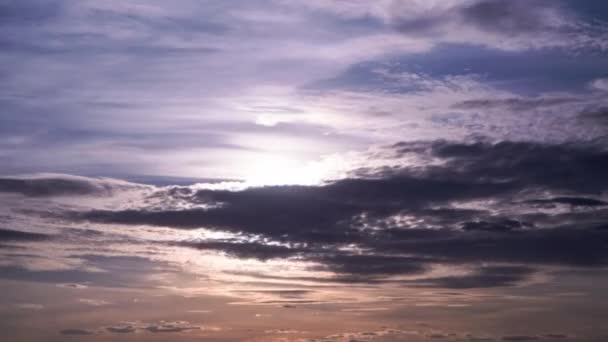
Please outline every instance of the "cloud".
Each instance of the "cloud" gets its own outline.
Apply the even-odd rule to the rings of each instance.
[[[60,333],[64,335],[74,335],[78,336],[91,335],[95,334],[95,332],[90,330],[80,329],[65,329],[60,331]]]
[[[322,341],[369,341],[386,338],[391,339],[401,340],[405,339],[407,340],[406,336],[419,335],[419,331],[411,330],[413,331],[386,327],[382,327],[382,330],[368,331],[346,332],[338,333],[323,337]]]
[[[608,91],[608,79],[606,78],[600,78],[591,82],[590,86],[594,89],[596,90],[603,91]]]
[[[442,334],[431,334],[426,336],[428,337],[426,338],[433,339],[444,339],[449,337],[448,335]]]
[[[364,213],[371,218],[388,216],[409,209],[420,210],[432,204],[440,205],[452,201],[463,201],[504,196],[523,190],[543,189],[554,192],[567,191],[594,194],[608,186],[603,173],[608,167],[608,152],[596,146],[580,146],[565,144],[551,145],[525,142],[475,143],[457,143],[439,141],[430,143],[403,143],[393,145],[396,155],[419,154],[440,160],[443,164],[414,168],[401,167],[368,172],[363,178],[344,179],[320,186],[271,186],[245,189],[239,191],[217,190],[199,190],[185,198],[195,203],[210,205],[221,204],[208,209],[191,209],[175,211],[145,211],[139,210],[117,211],[93,211],[86,213],[73,213],[73,217],[102,222],[161,225],[182,228],[209,226],[221,229],[273,235],[301,234],[302,238],[335,240],[358,237],[356,231],[348,231],[348,226],[356,215]],[[568,196],[556,196],[558,202],[580,203]],[[340,226],[343,231],[327,229]],[[455,215],[456,210],[444,214]],[[475,212],[460,211],[465,215]],[[442,212],[434,211],[433,216]]]
[[[26,310],[31,310],[38,311],[44,309],[44,307],[42,304],[28,303],[20,303],[14,305],[16,308]]]
[[[87,285],[74,283],[69,283],[67,284],[57,284],[58,287],[68,288],[75,289],[87,289],[88,287]]]
[[[494,266],[490,267],[482,267],[474,271],[473,275],[453,276],[434,278],[428,278],[417,281],[411,283],[418,283],[422,286],[427,287],[435,287],[455,289],[480,288],[485,288],[509,286],[515,285],[527,279],[531,274],[535,273],[535,269],[529,267],[517,266]]]
[[[532,1],[517,0],[505,2],[498,0],[452,1],[443,3],[439,2],[413,2],[403,3],[397,2],[369,3],[362,1],[351,1],[347,7],[338,1],[317,0],[309,2],[308,6],[334,13],[345,18],[374,18],[401,33],[408,36],[425,38],[437,42],[463,42],[486,45],[501,49],[518,50],[529,48],[555,46],[577,48],[581,46],[605,47],[597,33],[600,29],[594,27],[579,13],[576,5],[567,5],[553,1]]]
[[[155,333],[166,333],[181,332],[193,330],[197,330],[201,329],[201,327],[193,325],[186,321],[180,321],[168,322],[162,321],[157,324],[148,325],[145,329],[150,332]]]
[[[593,124],[608,125],[608,106],[593,106],[595,107],[588,108],[581,111],[580,116],[583,120],[587,120],[593,123]]]
[[[493,222],[484,221],[462,222],[462,229],[466,231],[480,231],[503,232],[508,232],[516,230],[524,227],[526,225],[516,220],[508,219],[500,219]]]
[[[590,18],[579,1],[473,0],[431,1],[305,0],[208,1],[152,2],[33,0],[0,3],[3,93],[0,97],[0,156],[3,174],[47,171],[80,173],[91,177],[51,174],[0,176],[0,279],[43,283],[68,296],[67,289],[81,289],[67,304],[107,305],[98,292],[123,287],[159,292],[179,283],[176,291],[257,297],[256,303],[290,316],[305,313],[311,304],[335,308],[340,316],[340,302],[376,300],[375,291],[416,293],[407,300],[444,307],[467,305],[460,301],[446,302],[438,289],[467,289],[467,299],[491,302],[500,296],[473,297],[477,292],[533,293],[537,282],[565,277],[556,287],[575,285],[570,272],[593,274],[594,280],[608,264],[608,173],[606,81],[607,22]],[[137,333],[154,339],[153,333],[178,333],[207,327],[180,321],[123,323],[98,329],[94,333]],[[312,185],[252,186],[243,183],[190,185],[196,176],[226,179],[262,179],[260,183],[301,182],[320,158],[322,183]],[[360,332],[342,337],[367,341],[381,332]],[[155,181],[152,187],[94,175]],[[411,308],[401,306],[376,316],[403,314]],[[267,159],[293,159],[293,167],[270,163]],[[373,143],[386,145],[361,153],[349,152]],[[88,329],[66,329],[61,334],[86,334]],[[487,308],[475,302],[469,310],[482,313]],[[552,308],[568,299],[562,296],[551,301]],[[445,335],[434,328],[419,335]],[[595,292],[585,288],[589,296],[569,299],[589,300]],[[529,336],[543,339],[558,338],[549,334]]]
[[[343,309],[340,311],[345,312],[368,312],[385,311],[390,310],[390,308],[384,307],[364,307],[360,308],[353,308]]]
[[[199,242],[189,241],[185,241],[174,244],[179,246],[188,247],[200,250],[220,251],[232,256],[245,259],[249,258],[253,258],[261,260],[266,260],[278,258],[285,258],[296,255],[302,251],[301,249],[277,245],[272,245],[255,242],[241,242],[219,241],[203,241]]]
[[[68,211],[60,216],[66,219],[102,223],[157,226],[188,230],[202,228],[236,234],[239,239],[194,239],[166,242],[173,246],[221,252],[233,257],[266,261],[280,259],[302,260],[313,263],[309,270],[331,272],[334,277],[301,277],[300,280],[345,283],[382,283],[397,275],[418,275],[422,280],[403,284],[434,287],[462,288],[514,286],[534,276],[538,264],[562,266],[597,267],[608,264],[608,256],[604,247],[608,240],[608,213],[601,192],[608,189],[605,173],[608,169],[608,152],[596,145],[546,144],[523,142],[492,142],[482,141],[468,143],[444,141],[396,143],[386,149],[394,159],[416,154],[424,162],[414,167],[372,168],[356,178],[346,178],[315,186],[271,186],[229,190],[197,189],[177,186],[168,191],[159,191],[155,196],[171,201],[174,197],[191,204],[190,209],[174,210],[155,209]],[[432,277],[426,275],[437,264],[476,265],[482,261],[490,264],[460,276]],[[463,207],[475,202],[474,209]]]
[[[0,177],[0,192],[16,193],[31,197],[69,196],[88,195],[110,195],[115,191],[137,188],[145,188],[145,186],[112,179],[94,178],[81,177],[69,175],[53,174],[42,174],[38,175],[25,177]]]
[[[516,335],[518,336],[513,335],[515,336],[503,336],[501,339],[504,341],[532,341],[539,340],[540,338],[536,336]]]
[[[19,231],[8,229],[4,229],[0,228],[0,242],[19,242],[24,241],[22,242],[35,241],[42,241],[50,239],[51,237],[50,235],[38,233]]]
[[[480,336],[468,335],[467,334],[466,339],[470,341],[481,342],[493,341],[496,340],[492,337],[486,337]]]
[[[392,19],[394,27],[404,34],[429,36],[439,40],[450,41],[459,41],[463,38],[451,34],[450,29],[458,28],[462,35],[477,43],[486,44],[494,47],[510,49],[520,49],[537,45],[549,45],[557,43],[551,39],[544,42],[534,36],[550,34],[567,39],[571,38],[567,33],[574,30],[577,22],[564,8],[550,1],[536,1],[532,2],[519,0],[506,2],[498,0],[479,0],[475,1],[459,1],[444,5],[433,7],[429,5],[426,11],[422,11],[413,15],[408,15],[404,6]]]
[[[126,334],[130,333],[134,333],[137,329],[135,326],[131,325],[120,325],[118,326],[114,326],[106,327],[106,330],[112,333]]]
[[[365,282],[373,280],[383,276],[388,276],[396,274],[418,274],[423,273],[426,269],[426,264],[434,260],[421,258],[396,256],[374,255],[364,255],[342,254],[340,255],[327,255],[317,258],[313,257],[310,259],[319,261],[330,270],[340,275],[343,280],[354,282],[361,281]]]
[[[315,105],[302,89],[360,64],[412,57],[449,62],[444,73],[457,78],[446,85],[453,86],[472,74],[485,75],[485,70],[471,70],[467,65],[487,65],[509,76],[506,82],[514,80],[512,69],[522,70],[515,89],[504,97],[530,90],[524,82],[537,70],[551,70],[539,77],[544,83],[555,84],[589,83],[601,76],[586,51],[584,62],[559,64],[560,71],[570,67],[563,77],[555,77],[554,56],[561,52],[536,47],[592,46],[607,41],[602,34],[591,35],[596,25],[580,25],[577,5],[561,6],[552,1],[523,2],[478,1],[422,2],[316,1],[304,2],[262,1],[254,3],[211,1],[208,6],[188,1],[175,6],[159,3],[145,5],[62,1],[34,1],[30,4],[4,4],[1,12],[4,31],[0,43],[6,53],[6,84],[10,87],[2,101],[6,134],[0,142],[7,172],[32,172],[44,170],[90,174],[135,174],[143,168],[154,175],[175,174],[191,176],[203,173],[230,178],[243,175],[228,167],[232,161],[246,159],[251,149],[272,150],[257,143],[271,132],[282,140],[299,141],[285,132],[300,130],[306,137],[307,144],[297,144],[297,158],[306,159],[331,151],[343,152],[370,140],[369,120],[352,114],[352,96],[340,97],[334,88],[320,92],[321,106]],[[374,101],[370,95],[383,91],[388,82],[382,80],[364,90],[360,111],[392,114],[394,121],[387,125],[394,129],[405,123],[424,126],[428,120],[412,115],[413,109],[426,107],[423,100],[413,105],[389,106],[401,97],[401,93]],[[480,56],[479,46],[525,51],[540,51],[541,68],[521,61],[530,57],[523,54],[490,57],[490,62],[469,63],[470,55]],[[298,117],[289,130],[256,130],[252,110],[265,122],[293,121],[286,116]],[[441,91],[435,102],[449,102],[457,92]],[[433,83],[440,83],[445,77],[413,72]],[[487,90],[503,83],[480,78],[481,87]],[[445,46],[459,45],[468,53],[442,52]],[[359,88],[362,75],[348,81],[351,88]],[[168,122],[165,112],[187,113]],[[208,75],[203,79],[190,72],[196,69]],[[347,131],[339,140],[328,134]],[[442,108],[435,108],[433,115],[445,114]],[[465,55],[465,66],[454,62]],[[122,63],[114,64],[116,57],[125,57]],[[29,25],[35,20],[43,29]],[[117,123],[126,116],[134,119]],[[80,69],[88,72],[75,77]],[[234,113],[226,120],[225,112]],[[111,152],[112,164],[106,159]],[[571,77],[572,68],[578,77]]]
[[[564,204],[569,205],[573,207],[599,207],[608,205],[608,202],[592,198],[576,197],[554,197],[556,198],[540,199],[530,200],[525,203],[544,205],[560,204]]]
[[[444,258],[453,262],[473,262],[483,260],[498,262],[529,263],[540,263],[556,265],[587,266],[598,266],[605,265],[608,261],[608,256],[602,246],[607,242],[608,233],[604,230],[592,226],[585,228],[569,228],[533,229],[515,234],[501,234],[499,239],[495,234],[463,234],[439,240],[394,241],[377,242],[374,247],[379,251],[398,251],[407,250],[411,253],[417,253],[431,257]]]
[[[79,301],[81,303],[92,306],[103,306],[111,304],[110,302],[104,300],[96,299],[84,298],[80,298]]]
[[[356,215],[364,213],[370,218],[380,218],[396,214],[406,209],[421,209],[433,203],[443,203],[453,200],[468,200],[485,198],[514,190],[516,184],[482,179],[480,175],[469,179],[466,174],[457,177],[438,174],[446,170],[436,170],[437,175],[418,175],[407,170],[399,174],[369,179],[346,179],[322,186],[281,186],[250,188],[241,191],[199,190],[192,200],[199,203],[223,204],[214,208],[158,211],[134,210],[116,211],[98,210],[82,213],[68,213],[73,218],[97,222],[131,224],[145,224],[190,229],[202,227],[212,227],[216,229],[257,234],[261,233],[275,238],[284,237],[291,241],[330,243],[356,240],[359,233],[349,225]]]
[[[543,336],[547,338],[558,339],[562,339],[569,338],[569,336],[564,334],[561,334],[552,333],[548,334],[546,334]]]
[[[55,256],[53,257],[60,262],[59,268],[52,263],[50,268],[45,266],[41,269],[28,267],[19,263],[0,266],[0,279],[17,280],[33,282],[58,284],[71,283],[85,283],[89,286],[122,287],[150,285],[154,284],[155,280],[144,277],[151,272],[162,272],[168,275],[175,274],[176,270],[166,263],[154,261],[144,257],[138,256],[134,253],[128,253],[129,256],[104,255],[94,254]],[[88,253],[100,250],[87,248]],[[37,257],[46,260],[48,257]],[[161,280],[155,285],[161,285]],[[82,288],[72,286],[69,288]],[[70,246],[70,243],[62,246]]]
[[[288,298],[297,299],[315,292],[311,290],[289,289],[283,289],[281,290],[246,290],[232,291],[235,293],[255,294],[264,295],[270,295],[277,296],[281,298]]]
[[[162,321],[150,323],[138,321],[132,322],[123,322],[119,324],[111,326],[108,326],[101,328],[110,333],[117,334],[130,334],[139,332],[160,333],[174,333],[185,332],[195,330],[207,329],[210,330],[218,330],[219,328],[210,326],[206,327],[194,325],[187,321]],[[70,335],[88,335],[97,334],[96,330],[80,329],[67,329],[60,331],[61,334]]]
[[[558,106],[565,104],[575,103],[583,101],[583,99],[575,97],[546,97],[524,98],[499,98],[479,99],[467,100],[454,104],[452,107],[456,109],[463,109],[467,110],[478,109],[484,109],[505,108],[514,111],[527,111],[539,108]]]
[[[264,331],[264,333],[269,334],[297,334],[308,333],[305,331],[303,331],[291,329],[270,329],[272,330],[268,330]]]
[[[564,23],[558,21],[560,13],[557,12],[557,8],[551,6],[551,2],[545,1],[531,1],[515,0],[506,2],[498,0],[480,0],[468,6],[463,7],[460,13],[465,21],[479,27],[485,31],[496,32],[509,36],[517,35],[523,33],[536,33],[558,29]]]
[[[600,147],[596,146],[577,146],[573,144],[561,144],[553,145],[522,142],[504,142],[493,144],[481,143],[465,144],[442,142],[435,143],[431,148],[431,154],[447,160],[447,164],[431,172],[440,176],[444,172],[452,172],[456,170],[455,177],[465,177],[473,180],[478,179],[504,179],[506,183],[521,189],[539,187],[554,191],[573,191],[593,193],[608,187],[608,183],[599,175],[608,168],[608,152]]]

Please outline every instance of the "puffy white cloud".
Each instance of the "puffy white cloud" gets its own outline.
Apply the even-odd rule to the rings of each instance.
[[[590,85],[593,89],[601,91],[608,91],[608,78],[600,78],[591,82]]]

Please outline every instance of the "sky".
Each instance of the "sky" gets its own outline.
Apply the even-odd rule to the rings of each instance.
[[[436,341],[608,341],[608,296],[608,52],[608,4],[602,0],[119,0],[0,0],[0,332],[12,341]]]

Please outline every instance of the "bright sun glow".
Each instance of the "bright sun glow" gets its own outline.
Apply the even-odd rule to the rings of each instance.
[[[331,168],[327,163],[319,162],[311,162],[305,163],[291,158],[279,156],[269,156],[262,159],[254,165],[247,166],[248,176],[246,179],[247,186],[280,185],[295,184],[302,185],[312,185],[319,184],[330,175]]]

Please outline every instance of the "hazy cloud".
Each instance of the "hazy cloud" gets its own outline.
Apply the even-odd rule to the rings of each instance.
[[[93,335],[94,333],[93,331],[82,329],[65,329],[60,331],[60,333],[64,335],[77,335],[75,336],[84,335]]]
[[[29,177],[8,177],[0,178],[0,192],[15,193],[33,197],[65,196],[86,195],[110,195],[113,191],[120,190],[125,190],[131,188],[145,188],[145,186],[112,179],[98,179],[65,175],[47,175],[43,174]]]
[[[530,336],[520,335],[522,336],[517,335],[519,336],[503,336],[502,339],[504,341],[530,341],[539,340],[540,338],[536,336]]]
[[[455,276],[423,279],[417,282],[424,286],[458,289],[473,288],[479,288],[509,286],[519,283],[527,278],[536,271],[530,267],[510,266],[495,266],[491,267],[481,267],[475,270],[473,274],[461,276]]]

